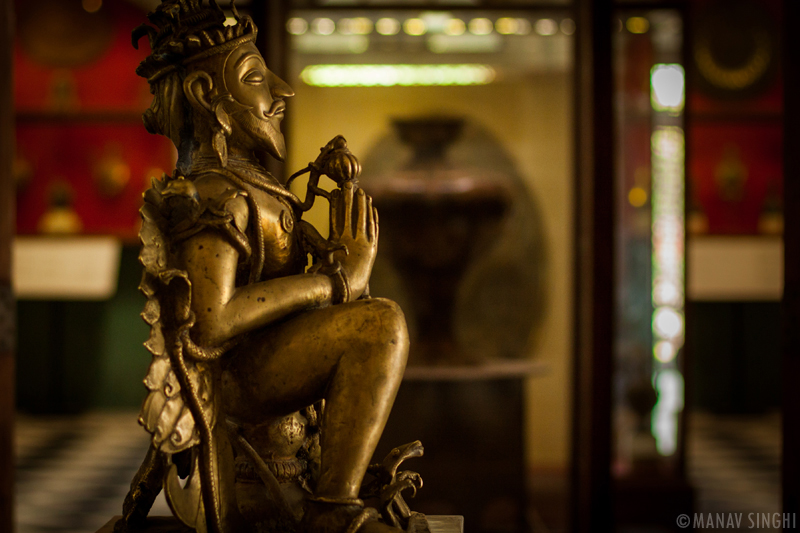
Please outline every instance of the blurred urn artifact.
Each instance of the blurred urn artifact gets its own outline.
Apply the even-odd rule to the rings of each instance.
[[[473,364],[528,356],[531,337],[542,314],[543,243],[536,205],[507,153],[483,128],[460,117],[424,116],[393,121],[393,131],[379,142],[365,159],[363,181],[369,188],[381,213],[382,256],[377,259],[371,283],[372,294],[396,299],[406,311],[413,340],[409,364],[422,365],[446,365]]]
[[[225,13],[214,0],[164,0],[133,33],[134,47],[145,36],[152,51],[136,71],[149,82],[153,100],[143,119],[148,132],[167,136],[179,150],[176,170],[154,181],[143,197],[140,260],[144,268],[140,289],[148,299],[142,314],[152,333],[145,345],[153,357],[145,381],[147,392],[139,421],[153,437],[150,449],[133,481],[114,532],[151,531],[159,524],[147,517],[156,496],[163,490],[178,526],[202,533],[266,532],[351,533],[429,532],[426,516],[411,511],[405,500],[423,486],[419,474],[399,468],[404,461],[424,454],[419,440],[393,449],[381,463],[369,464],[404,374],[409,344],[404,314],[393,301],[368,296],[368,284],[378,244],[378,214],[358,181],[361,166],[340,135],[323,146],[315,160],[290,179],[308,174],[307,193],[302,200],[266,171],[255,154],[261,150],[282,161],[286,151],[280,125],[292,89],[269,70],[254,43],[257,30],[249,16],[240,16],[232,2],[233,24],[227,26]],[[302,217],[319,196],[330,203],[330,236],[324,237]],[[318,186],[323,174],[338,185],[328,192]]]

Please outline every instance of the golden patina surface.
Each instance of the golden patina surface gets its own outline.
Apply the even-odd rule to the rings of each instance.
[[[174,514],[183,524],[201,533],[282,532],[428,531],[425,517],[408,509],[402,491],[414,492],[423,484],[418,473],[397,470],[402,460],[423,455],[419,441],[395,449],[382,464],[368,465],[388,417],[406,365],[408,336],[402,311],[391,301],[368,297],[368,283],[378,244],[378,216],[370,198],[358,185],[359,164],[340,135],[323,147],[315,161],[290,179],[309,173],[306,198],[302,201],[262,167],[255,153],[263,151],[283,161],[286,151],[280,126],[292,89],[269,70],[254,43],[257,30],[249,17],[240,16],[231,3],[236,24],[225,26],[225,14],[214,0],[165,0],[133,34],[134,45],[146,35],[152,52],[136,71],[149,82],[154,101],[143,117],[148,131],[170,137],[180,157],[173,175],[156,179],[144,196],[141,261],[145,270],[140,288],[148,299],[142,316],[152,329],[146,345],[154,358],[145,381],[148,392],[139,421],[152,435],[152,446],[133,482],[115,531],[142,530],[154,498],[163,489]],[[319,196],[330,202],[330,234],[326,239],[302,217]],[[322,174],[332,178],[338,187],[329,193],[318,186]],[[375,509],[363,506],[366,496],[381,502]]]

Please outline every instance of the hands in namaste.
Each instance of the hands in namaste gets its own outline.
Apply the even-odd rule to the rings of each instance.
[[[372,199],[357,185],[351,182],[345,182],[340,189],[332,191],[330,206],[330,242],[346,245],[348,253],[336,252],[336,259],[340,261],[342,269],[350,287],[350,299],[354,300],[361,296],[367,286],[377,251],[378,235],[379,231],[377,210],[372,206]]]

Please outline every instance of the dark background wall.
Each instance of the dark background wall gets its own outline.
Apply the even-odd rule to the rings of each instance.
[[[692,338],[693,355],[692,408],[718,413],[760,413],[780,407],[781,397],[780,363],[781,359],[780,334],[780,302],[697,302],[692,304],[692,312],[688,315],[687,334]]]
[[[75,413],[92,407],[105,408],[137,408],[143,399],[145,390],[142,383],[151,357],[142,345],[148,336],[148,328],[139,316],[145,301],[137,289],[141,274],[137,247],[123,247],[117,293],[110,300],[98,302],[54,301],[18,301],[19,330],[17,377],[17,406],[20,411],[36,413]]]

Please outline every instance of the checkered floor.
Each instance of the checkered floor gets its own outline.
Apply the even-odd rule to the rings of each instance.
[[[16,481],[16,509],[17,533],[94,533],[112,517],[121,513],[121,506],[131,481],[149,446],[148,434],[136,423],[137,413],[93,413],[77,417],[41,418],[19,416],[16,426],[17,462]],[[156,503],[154,514],[171,514],[162,496]]]
[[[690,418],[687,464],[690,478],[697,491],[696,511],[706,513],[744,513],[745,521],[748,513],[780,513],[781,419],[778,414],[755,416],[724,416],[695,413]]]
[[[136,413],[92,413],[76,417],[49,418],[20,416],[16,424],[17,468],[16,518],[18,533],[93,533],[113,516],[121,513],[121,505],[130,483],[148,447],[148,436],[136,421]],[[697,511],[705,513],[771,513],[780,511],[780,416],[725,417],[694,413],[690,418],[690,439],[688,445],[688,465],[690,478],[697,489]],[[153,510],[154,515],[169,515],[169,510],[161,495]]]

